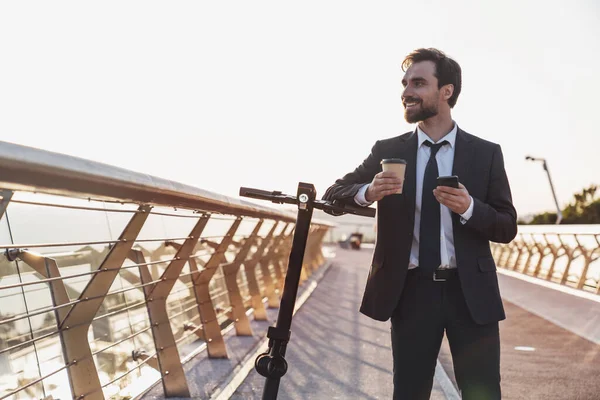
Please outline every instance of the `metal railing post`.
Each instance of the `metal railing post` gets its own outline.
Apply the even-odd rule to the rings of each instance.
[[[174,258],[165,269],[159,281],[153,284],[153,278],[147,265],[139,265],[141,282],[145,285],[144,290],[148,313],[152,329],[158,363],[160,369],[164,392],[166,397],[189,397],[190,394],[167,311],[167,299],[178,278],[185,264],[192,253],[210,217],[209,215],[202,215],[186,239],[177,252]]]
[[[243,218],[238,217],[232,224],[227,233],[222,239],[217,248],[207,262],[203,270],[195,277],[192,280],[202,324],[202,328],[207,345],[208,354],[210,358],[228,358],[227,350],[222,336],[217,314],[213,305],[209,285],[218,267],[222,264],[225,257],[225,253],[230,245],[237,230]]]
[[[519,270],[515,269],[515,271],[526,274],[526,272],[529,268],[531,262],[534,255],[535,251],[534,251],[536,248],[534,240],[533,235],[530,235],[531,239],[534,243],[529,243],[525,242],[527,246],[527,250],[528,254],[525,262],[522,268],[518,269]]]
[[[275,277],[275,287],[278,294],[281,295],[285,278],[285,274],[283,270],[281,261],[280,260],[280,253],[285,249],[288,236],[286,232],[292,223],[289,223],[285,225],[280,234],[277,245],[272,248],[271,263]]]
[[[302,268],[305,272],[307,279],[311,276],[314,271],[313,255],[314,251],[315,235],[314,237],[315,227],[311,226],[309,230],[306,246],[303,263],[303,267]]]
[[[589,267],[592,261],[592,256],[593,250],[589,251],[583,246],[579,240],[576,234],[575,239],[579,249],[582,254],[584,258],[584,264],[579,278],[577,284],[577,289],[583,289],[587,279],[587,275]]]
[[[25,250],[18,253],[18,258],[20,259],[45,278],[60,278],[61,275],[55,259],[45,257],[42,255]],[[63,280],[58,279],[53,281],[49,282],[50,292],[53,304],[55,307],[70,303],[70,301],[65,284]],[[55,310],[55,314],[57,325],[58,327],[66,317],[71,306],[69,307],[62,307]]]
[[[575,253],[577,249],[577,247],[574,248],[565,244],[564,246],[566,250],[567,254],[567,258],[568,260],[562,275],[560,283],[564,286],[566,284],[568,279],[571,265],[573,261],[581,255],[582,254],[576,255]]]
[[[540,273],[542,264],[544,259],[549,253],[546,252],[546,247],[544,246],[540,243],[536,241],[535,245],[540,255],[538,262],[537,262],[532,275],[537,278],[539,274]]]
[[[510,245],[508,244],[504,244],[502,245],[501,246],[501,250],[500,254],[498,258],[498,264],[504,267],[505,268],[509,268],[509,266],[505,264],[506,253],[510,253]]]
[[[326,235],[329,229],[327,226],[320,226],[319,230],[318,245],[318,253],[317,251],[318,264],[321,265],[325,262],[325,258],[323,252],[323,242]]]
[[[597,246],[591,253],[592,255],[598,251],[600,251],[600,235],[597,234],[593,236],[596,242]],[[600,294],[600,276],[599,276],[596,282],[596,293],[599,294]],[[598,260],[598,259],[600,256],[594,259],[594,261]]]
[[[526,247],[525,243],[521,241],[515,240],[515,245],[517,249],[517,255],[514,262],[510,267],[508,265],[506,268],[511,270],[515,270],[520,267],[519,266]]]
[[[324,234],[322,227],[318,226],[315,226],[311,237],[309,255],[309,262],[310,268],[312,272],[316,271],[322,264],[322,252],[321,254],[322,241]]]
[[[559,258],[563,256],[567,256],[568,258],[568,249],[562,239],[560,234],[557,234],[557,238],[560,244],[557,248],[555,255],[555,257],[550,267],[547,275],[546,280],[551,281],[553,280],[554,276],[556,262]],[[562,249],[562,254],[558,254],[558,250]]]
[[[265,294],[268,299],[268,306],[271,308],[275,308],[279,307],[279,296],[276,291],[275,284],[273,277],[273,274],[270,267],[276,254],[276,252],[284,238],[285,230],[287,227],[287,223],[278,236],[273,239],[268,251],[266,255],[260,259],[259,263],[261,268],[265,290]],[[279,283],[278,279],[277,283]]]
[[[232,309],[230,318],[234,321],[237,336],[252,336],[253,334],[250,322],[247,316],[246,311],[237,280],[237,276],[240,270],[242,264],[248,255],[257,238],[261,227],[264,221],[260,219],[250,235],[241,246],[236,257],[232,263],[227,264],[222,267],[225,280]]]
[[[60,323],[61,341],[66,359],[65,363],[69,365],[68,374],[74,398],[81,398],[104,400],[104,395],[87,337],[89,328],[95,316],[119,271],[149,214],[150,206],[142,205],[131,219],[99,268],[100,273],[94,274],[79,297],[79,302],[70,308]]]
[[[251,298],[251,303],[254,310],[254,319],[267,321],[268,319],[262,299],[262,295],[256,276],[256,266],[263,255],[274,234],[277,225],[275,223],[265,238],[263,238],[254,255],[249,259],[244,262],[244,269],[248,283],[248,287]]]
[[[13,195],[13,191],[9,190],[1,190],[0,195],[2,199],[0,202],[0,221],[4,215],[4,214]]]
[[[274,262],[276,273],[278,277],[281,276],[281,279],[278,278],[278,289],[281,294],[283,290],[288,264],[287,263],[291,249],[293,239],[294,229],[293,224],[291,223],[285,228],[290,230],[289,231],[282,243],[277,250],[276,256]],[[292,226],[292,229],[289,229],[289,226]]]

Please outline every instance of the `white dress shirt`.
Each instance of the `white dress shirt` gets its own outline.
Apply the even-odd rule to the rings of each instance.
[[[417,126],[418,146],[416,162],[416,186],[415,219],[412,244],[409,265],[409,270],[418,267],[419,263],[419,247],[421,210],[423,183],[425,169],[431,153],[431,147],[424,145],[424,141],[435,143]],[[440,268],[456,268],[456,261],[453,232],[451,213],[453,212],[447,207],[440,204],[441,210],[441,230],[440,234],[441,254],[441,264]],[[439,176],[447,176],[452,175],[452,170],[454,159],[457,130],[457,126],[455,123],[453,129],[439,141],[447,140],[450,143],[441,147],[437,154],[436,159],[438,166]],[[362,206],[373,204],[366,201],[365,194],[369,184],[365,184],[359,191],[354,198],[356,203]],[[461,223],[466,223],[472,215],[474,204],[471,196],[471,201],[469,206],[465,213],[461,214]]]

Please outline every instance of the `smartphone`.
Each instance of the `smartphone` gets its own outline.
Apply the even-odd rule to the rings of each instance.
[[[454,188],[459,188],[459,181],[458,176],[441,176],[437,178],[437,185],[440,186],[446,186]]]

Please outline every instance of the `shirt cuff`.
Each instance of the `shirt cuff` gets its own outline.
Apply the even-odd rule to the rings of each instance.
[[[471,217],[473,213],[474,206],[474,202],[472,196],[470,196],[470,204],[467,210],[462,214],[460,214],[461,218],[460,220],[462,224],[466,224],[466,223]]]
[[[354,197],[354,201],[360,206],[369,206],[374,203],[366,200],[366,192],[370,184],[366,184],[362,186]]]

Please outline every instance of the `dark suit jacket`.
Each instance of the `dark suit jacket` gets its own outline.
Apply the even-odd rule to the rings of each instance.
[[[511,194],[500,146],[464,132],[459,127],[456,139],[453,173],[468,190],[474,201],[473,214],[466,224],[461,224],[459,215],[452,213],[454,241],[459,277],[467,304],[475,323],[484,324],[504,319],[505,315],[499,291],[495,262],[491,254],[489,241],[509,243],[517,234],[516,211],[512,203]],[[361,186],[372,181],[374,175],[381,171],[380,161],[385,158],[404,158],[407,162],[403,194],[384,197],[377,205],[377,240],[360,312],[374,319],[384,321],[390,318],[401,296],[408,267],[413,236],[416,190],[416,158],[418,141],[416,132],[410,132],[400,136],[376,142],[370,154],[359,167],[339,180],[327,190],[323,198],[356,205],[354,197]]]

